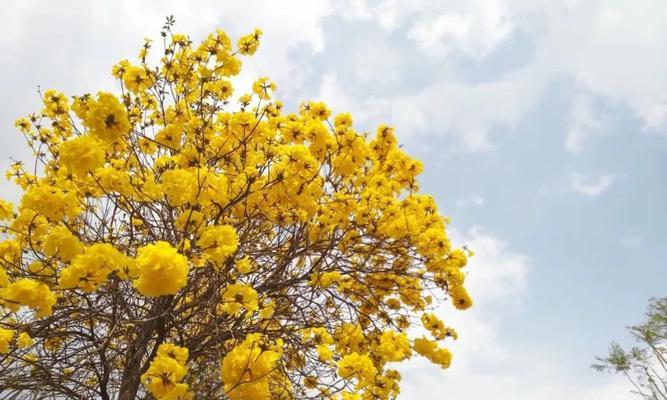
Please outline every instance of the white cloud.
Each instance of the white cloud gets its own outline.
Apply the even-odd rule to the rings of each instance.
[[[375,1],[350,0],[342,3],[326,1],[275,3],[252,0],[222,5],[212,0],[195,1],[187,4],[173,0],[157,4],[125,0],[112,3],[71,2],[68,8],[79,12],[58,12],[62,5],[32,1],[7,3],[0,19],[5,31],[0,42],[6,54],[16,59],[29,59],[34,49],[61,75],[44,85],[68,83],[73,90],[114,87],[108,75],[108,66],[121,57],[135,53],[142,37],[155,36],[166,14],[176,14],[179,29],[200,36],[220,25],[236,36],[260,25],[266,32],[263,48],[246,66],[240,81],[239,91],[257,76],[270,75],[279,85],[278,97],[287,92],[298,98],[305,91],[303,78],[310,65],[295,65],[290,54],[292,46],[306,43],[314,53],[339,43],[324,43],[322,22],[325,17],[335,14],[348,19],[373,19],[389,33],[400,27],[407,31],[426,59],[443,60],[443,73],[434,73],[435,80],[418,91],[385,94],[381,100],[361,96],[360,103],[378,105],[384,120],[396,125],[403,136],[417,140],[415,132],[425,135],[448,135],[456,139],[455,150],[481,151],[495,148],[490,133],[496,127],[515,127],[524,115],[535,106],[550,83],[563,78],[574,79],[577,86],[566,143],[568,151],[581,152],[588,138],[605,130],[604,115],[594,111],[593,105],[600,97],[628,107],[643,121],[646,128],[663,129],[667,112],[667,54],[662,51],[667,43],[667,6],[662,2],[651,0],[639,6],[618,0],[572,0],[556,3],[521,0]],[[446,56],[455,49],[475,60],[482,60],[518,35],[530,38],[536,50],[533,59],[509,73],[481,82],[462,79],[450,71]],[[332,60],[326,73],[338,77],[342,68],[353,71],[359,81],[400,79],[399,72],[387,66],[399,64],[404,54],[389,34],[345,60]],[[36,37],[29,26],[46,26],[59,27],[47,37]],[[25,98],[33,95],[37,81],[11,91]],[[27,74],[18,78],[16,84],[40,77]],[[114,30],[113,37],[95,34],[100,30]],[[56,41],[60,37],[77,37],[76,41]],[[66,74],[75,74],[78,79],[67,79]],[[121,20],[124,29],[116,28]]]
[[[332,73],[328,73],[323,76],[321,82],[316,98],[326,102],[336,113],[355,111],[353,116],[355,125],[371,128],[371,124],[379,124],[385,114],[388,107],[387,101],[370,96],[364,99],[360,99],[349,94],[345,90],[339,83],[336,75]]]
[[[480,228],[474,228],[464,234],[452,232],[453,243],[469,245],[475,252],[466,268],[468,272],[466,282],[475,302],[473,308],[463,312],[457,312],[448,307],[443,307],[437,311],[446,324],[456,327],[461,338],[449,346],[454,354],[451,368],[445,371],[417,357],[400,368],[403,375],[402,398],[409,399],[434,400],[445,398],[513,400],[601,400],[616,400],[627,399],[628,384],[622,380],[607,376],[597,376],[593,374],[592,382],[584,382],[580,375],[567,369],[570,367],[551,360],[557,360],[556,350],[546,346],[528,351],[508,344],[503,334],[503,318],[521,311],[522,303],[532,262],[528,256],[512,251],[506,242]],[[576,371],[588,370],[587,366],[583,366]]]
[[[456,200],[455,205],[458,207],[478,206],[482,206],[486,203],[484,197],[477,195],[472,195],[466,197],[460,198]]]
[[[474,227],[464,233],[452,229],[449,233],[452,241],[457,246],[466,246],[475,253],[469,260],[466,270],[468,274],[466,278],[466,286],[475,300],[475,310],[482,312],[489,312],[497,308],[510,305],[518,306],[527,282],[528,276],[532,262],[529,256],[511,251],[508,243],[480,227]]]
[[[494,145],[489,139],[490,128],[502,126],[509,127],[516,126],[523,111],[542,94],[539,71],[534,71],[529,79],[524,78],[525,71],[521,70],[502,80],[478,83],[473,85],[459,82],[441,82],[430,86],[416,94],[400,95],[390,100],[390,116],[401,133],[407,136],[442,135],[453,135],[459,139],[458,150],[473,151],[481,151],[493,149]],[[438,127],[437,131],[430,127]]]
[[[599,115],[594,108],[593,103],[594,101],[589,94],[582,92],[575,96],[570,113],[571,120],[569,129],[566,136],[565,147],[570,153],[579,153],[584,150],[585,142],[593,136],[602,134],[608,126],[602,121],[603,116]]]
[[[469,1],[464,9],[457,12],[446,12],[434,15],[426,15],[415,21],[409,33],[410,37],[415,40],[419,48],[427,53],[439,56],[447,55],[453,49],[457,49],[474,58],[481,58],[493,50],[508,37],[514,28],[514,24],[503,11],[501,6],[498,2],[482,1]]]
[[[531,73],[531,79],[524,79],[522,71],[503,81],[484,82],[473,86],[455,82],[441,82],[430,86],[419,92],[378,98],[371,95],[365,98],[358,98],[351,95],[340,84],[334,73],[324,75],[318,97],[325,99],[334,107],[348,107],[355,105],[357,110],[373,110],[374,122],[383,121],[394,125],[403,142],[425,140],[431,135],[449,135],[458,139],[458,143],[450,150],[459,151],[490,151],[495,147],[489,139],[490,127],[513,127],[518,123],[522,110],[542,94],[539,71]]]
[[[590,197],[595,197],[599,196],[610,188],[611,185],[617,180],[618,176],[613,174],[603,174],[597,177],[592,177],[581,174],[572,174],[570,177],[570,188],[575,192]]]
[[[459,140],[458,149],[470,151],[488,150],[494,147],[488,132],[499,126],[514,127],[517,121],[535,107],[547,87],[555,82],[573,81],[575,98],[571,113],[571,125],[567,133],[566,148],[573,153],[581,152],[587,139],[606,130],[605,115],[593,111],[593,104],[602,99],[616,106],[624,106],[643,122],[643,128],[667,132],[667,61],[667,3],[657,0],[644,1],[640,5],[622,0],[572,0],[557,2],[519,0],[457,1],[370,1],[354,0],[352,10],[346,18],[374,19],[390,32],[400,27],[407,30],[424,57],[441,60],[445,70],[453,50],[459,50],[476,63],[497,51],[506,51],[505,60],[517,56],[500,45],[518,38],[535,49],[534,56],[512,72],[481,82],[463,80],[452,73],[440,74],[441,78],[413,93],[402,93],[387,97],[391,107],[389,114],[397,126],[404,126],[407,133],[428,126],[441,126],[439,130],[425,129],[427,135],[452,135]],[[388,35],[385,40],[392,44],[392,38]],[[361,66],[364,58],[356,60]]]
[[[667,99],[664,94],[667,90],[667,54],[663,51],[667,43],[667,3],[657,0],[644,1],[640,4],[619,0],[582,1],[574,2],[562,12],[553,12],[548,16],[549,32],[541,43],[542,55],[546,62],[561,66],[568,74],[576,79],[581,87],[607,99],[625,105],[644,121],[646,128],[664,128],[667,108]]]

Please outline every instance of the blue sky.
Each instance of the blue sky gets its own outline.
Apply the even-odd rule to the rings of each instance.
[[[257,26],[266,32],[259,54],[247,62],[235,88],[248,87],[255,77],[268,75],[279,84],[278,96],[293,110],[301,100],[322,99],[336,111],[351,111],[359,128],[371,130],[380,123],[392,124],[409,153],[425,162],[422,190],[435,195],[443,213],[452,217],[451,234],[457,243],[470,245],[477,253],[469,265],[469,282],[477,306],[463,314],[445,307],[438,310],[445,321],[458,327],[461,338],[454,348],[454,365],[446,373],[417,359],[404,366],[404,398],[437,399],[453,396],[463,399],[561,399],[586,400],[631,398],[625,381],[589,370],[595,354],[603,354],[612,338],[627,344],[624,326],[641,320],[648,297],[663,295],[667,272],[665,263],[667,166],[667,5],[662,1],[566,0],[367,1],[363,0],[284,2],[240,1],[144,2],[126,0],[115,2],[57,1],[19,1],[3,3],[0,75],[4,91],[0,95],[0,125],[3,137],[0,165],[7,168],[11,157],[27,159],[29,155],[12,127],[15,118],[38,109],[37,84],[72,94],[114,89],[109,67],[119,59],[134,57],[145,36],[157,37],[165,15],[175,14],[178,29],[196,39],[218,27],[237,37]],[[15,190],[7,183],[0,185],[0,196],[16,199]]]

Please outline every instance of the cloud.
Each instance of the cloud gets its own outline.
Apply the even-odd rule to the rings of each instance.
[[[482,206],[486,203],[484,197],[477,195],[471,195],[471,196],[460,198],[456,200],[455,205],[458,207],[478,206]]]
[[[445,371],[418,357],[399,368],[403,375],[402,399],[438,400],[444,398],[514,400],[560,400],[564,398],[571,400],[616,400],[627,399],[629,388],[625,381],[607,376],[595,377],[588,382],[577,373],[568,370],[569,366],[557,363],[557,350],[545,346],[528,350],[514,344],[503,333],[505,329],[504,319],[521,311],[530,273],[534,266],[530,257],[512,250],[508,243],[478,226],[464,233],[453,231],[451,235],[454,243],[467,245],[476,252],[466,267],[468,273],[466,282],[475,302],[474,307],[464,312],[453,311],[451,307],[442,307],[436,311],[446,324],[457,328],[460,338],[449,346],[453,353],[452,367]],[[588,370],[586,365],[576,371]]]
[[[605,110],[597,110],[596,104],[603,102],[622,107],[642,122],[642,129],[667,133],[667,63],[667,3],[657,0],[649,0],[639,5],[620,0],[572,0],[557,2],[519,0],[457,1],[345,1],[345,18],[374,21],[388,32],[377,46],[403,46],[404,57],[421,58],[420,69],[436,63],[440,69],[428,73],[433,80],[409,93],[401,92],[386,96],[392,123],[404,129],[408,136],[448,136],[454,139],[454,148],[466,151],[483,151],[495,148],[490,132],[499,127],[514,128],[520,120],[537,107],[547,89],[554,85],[573,85],[568,89],[573,98],[565,147],[572,153],[582,152],[588,139],[607,130]],[[395,41],[397,31],[406,32],[418,54],[411,54],[404,43]],[[350,60],[363,67],[366,57]],[[509,70],[494,68],[495,64],[509,64]],[[474,75],[477,68],[487,72],[480,77]],[[516,52],[523,46],[527,54]]]
[[[559,66],[576,79],[579,86],[599,96],[624,105],[643,121],[646,128],[663,129],[667,110],[667,98],[663,95],[667,89],[667,56],[662,50],[667,44],[667,4],[657,0],[643,2],[641,6],[621,0],[574,1],[559,13],[551,13],[548,18],[549,30],[541,45],[544,59]]]
[[[328,73],[323,76],[318,97],[324,99],[334,107],[342,106],[348,108],[357,104],[357,110],[371,110],[375,121],[385,121],[395,126],[403,142],[416,142],[429,139],[432,135],[453,137],[455,144],[449,149],[458,152],[490,151],[495,147],[489,138],[491,127],[513,127],[519,122],[523,109],[543,94],[538,71],[531,73],[532,79],[524,79],[522,71],[505,80],[479,83],[473,86],[467,84],[454,82],[440,82],[429,86],[421,91],[378,98],[372,95],[362,98],[354,97],[343,84],[335,73]]]
[[[576,95],[571,108],[570,115],[571,119],[569,129],[566,136],[565,145],[566,150],[572,153],[579,153],[584,150],[585,142],[593,136],[603,134],[608,127],[606,123],[602,120],[603,116],[599,115],[594,108],[594,99],[587,93],[582,92]]]
[[[414,39],[420,49],[426,53],[442,57],[446,55],[452,50],[457,49],[473,58],[481,58],[496,49],[498,45],[508,38],[515,26],[509,18],[504,14],[501,6],[498,2],[480,1],[469,1],[465,8],[456,12],[447,12],[437,15],[424,16],[415,22],[409,32],[409,37]]]
[[[26,104],[38,82],[47,85],[68,83],[73,92],[85,88],[110,89],[114,84],[108,75],[108,66],[119,58],[135,53],[143,36],[156,36],[165,14],[177,15],[177,29],[199,36],[221,25],[235,36],[259,26],[267,32],[260,52],[247,64],[241,77],[239,91],[257,76],[269,75],[279,84],[278,97],[285,95],[295,101],[310,90],[304,77],[314,66],[294,63],[293,50],[302,45],[313,53],[325,53],[339,43],[325,41],[323,22],[333,15],[348,21],[362,20],[375,22],[385,32],[358,53],[342,59],[330,59],[324,71],[311,71],[322,79],[320,85],[331,85],[331,79],[345,86],[361,82],[406,80],[398,66],[416,57],[415,67],[428,68],[419,74],[430,78],[428,84],[417,85],[411,90],[387,91],[378,97],[374,92],[344,93],[357,99],[360,104],[378,107],[376,114],[397,127],[406,140],[418,141],[430,136],[448,136],[455,151],[486,151],[495,149],[492,134],[496,128],[514,128],[539,102],[549,85],[564,78],[574,81],[574,97],[566,143],[569,152],[581,152],[590,137],[606,130],[604,115],[594,105],[603,98],[626,107],[642,120],[645,129],[665,130],[667,79],[667,55],[663,52],[667,39],[667,4],[651,0],[642,8],[617,0],[551,2],[518,0],[430,1],[315,1],[280,4],[253,0],[221,6],[213,0],[184,3],[173,0],[156,4],[124,0],[112,3],[71,2],[64,12],[58,4],[32,1],[7,3],[0,21],[6,28],[0,43],[9,58],[30,60],[35,49],[54,75],[48,75],[36,64],[12,81],[11,91],[23,97],[17,103]],[[499,60],[517,60],[515,45],[523,43],[534,49],[502,73],[488,68]],[[489,69],[489,75],[482,78],[469,76],[469,67]],[[48,34],[40,36],[30,26],[45,26]],[[115,35],[95,35],[100,30],[113,30]],[[75,41],[59,41],[55,37],[76,37]],[[354,71],[355,81],[349,82],[349,70]],[[116,29],[121,20],[124,29]],[[358,41],[351,48],[360,49]],[[31,73],[40,70],[41,77]]]
[[[572,174],[570,177],[570,188],[575,192],[590,197],[598,197],[610,188],[613,183],[617,180],[618,176],[613,174],[603,174],[594,178],[581,174]]]

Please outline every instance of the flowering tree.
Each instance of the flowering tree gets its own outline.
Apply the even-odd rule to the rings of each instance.
[[[220,29],[195,46],[186,35],[173,33],[171,17],[162,30],[164,52],[150,65],[150,40],[141,49],[138,62],[120,61],[111,71],[120,83],[120,94],[102,92],[69,98],[53,89],[42,93],[44,109],[15,122],[34,154],[34,164],[15,163],[7,175],[25,191],[17,206],[0,201],[0,219],[5,241],[0,242],[0,393],[3,398],[158,399],[389,399],[398,395],[400,374],[389,366],[418,354],[446,369],[452,356],[440,342],[457,334],[428,310],[447,296],[459,310],[472,305],[463,283],[468,250],[452,249],[445,232],[445,222],[431,196],[419,194],[416,178],[423,166],[398,148],[392,128],[380,125],[374,137],[356,131],[348,113],[330,118],[330,110],[321,102],[304,102],[297,113],[283,114],[281,102],[272,100],[276,85],[267,78],[257,79],[250,94],[234,97],[230,78],[241,71],[240,57],[253,55],[259,46],[261,30],[240,38],[236,47]],[[407,328],[424,325],[417,333]]]

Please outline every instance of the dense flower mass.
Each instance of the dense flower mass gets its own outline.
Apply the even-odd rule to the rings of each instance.
[[[258,29],[234,42],[220,29],[196,44],[188,36],[173,32],[170,18],[162,31],[164,50],[155,55],[147,39],[136,62],[121,60],[112,70],[120,91],[69,97],[52,89],[42,93],[43,109],[15,122],[35,154],[34,164],[14,163],[7,174],[24,192],[16,206],[0,199],[0,369],[0,385],[7,396],[45,398],[118,398],[267,400],[320,398],[340,400],[394,399],[400,391],[400,374],[390,366],[419,355],[446,369],[451,364],[448,342],[458,335],[435,314],[436,299],[449,298],[455,308],[464,309],[473,304],[464,286],[469,250],[453,249],[445,231],[448,220],[439,214],[434,197],[419,193],[418,177],[424,167],[401,149],[391,127],[382,125],[373,133],[356,130],[351,114],[334,112],[321,101],[306,101],[294,112],[283,112],[277,84],[261,76],[246,92],[231,85],[242,66],[242,58],[258,51],[263,33]],[[424,331],[415,336],[411,326]]]
[[[158,347],[156,355],[151,361],[147,371],[142,375],[141,379],[143,383],[157,400],[188,400],[193,398],[193,394],[189,390],[188,384],[181,382],[188,372],[187,363],[189,354],[188,349],[168,343],[163,343]]]
[[[178,253],[168,242],[159,241],[154,244],[150,244],[142,247],[137,250],[136,264],[138,277],[135,281],[135,286],[140,293],[146,296],[151,296],[174,295],[187,284],[188,266],[188,261],[186,257]]]

